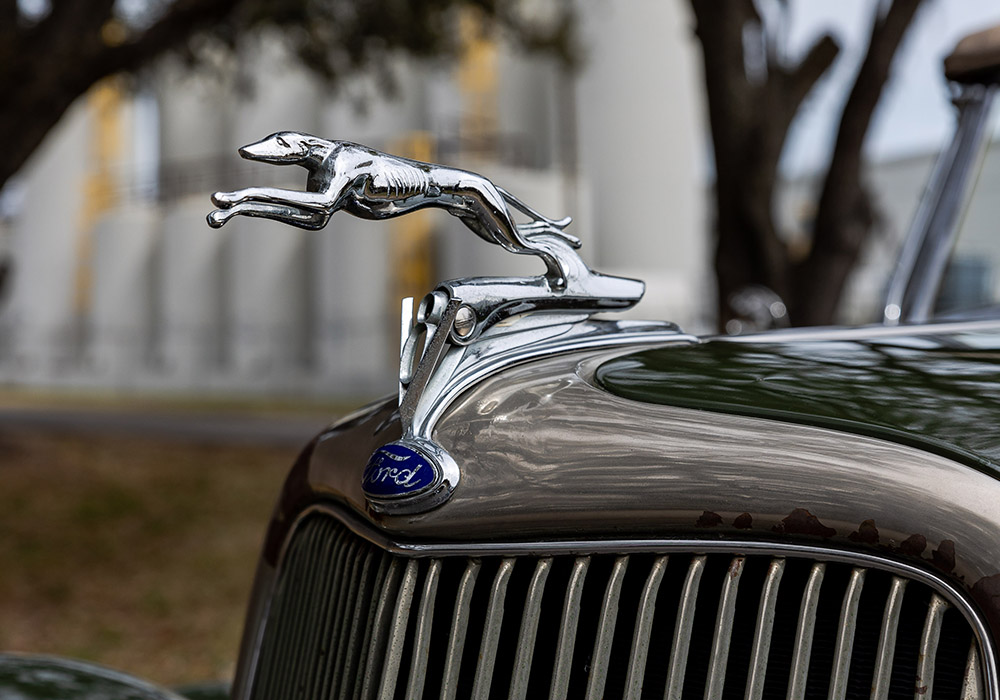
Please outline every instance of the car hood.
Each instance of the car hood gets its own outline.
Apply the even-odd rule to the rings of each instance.
[[[927,327],[908,336],[841,338],[835,333],[822,333],[761,336],[747,343],[718,339],[695,345],[646,350],[608,360],[596,369],[596,383],[616,395],[644,402],[762,417],[832,428],[913,445],[1000,474],[1000,328],[981,331],[945,332]]]

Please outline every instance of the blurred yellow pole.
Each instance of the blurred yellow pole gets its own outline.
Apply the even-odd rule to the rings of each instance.
[[[391,220],[393,225],[390,268],[393,272],[392,278],[394,287],[390,296],[393,311],[391,317],[395,319],[400,298],[412,296],[419,300],[430,291],[433,284],[437,281],[435,276],[431,213],[427,210],[420,210]],[[415,131],[391,143],[389,152],[420,161],[433,162],[435,158],[434,140],[428,132]]]
[[[89,311],[92,293],[93,239],[93,229],[100,217],[117,204],[118,194],[113,172],[114,165],[121,161],[123,153],[121,113],[122,101],[122,89],[118,78],[107,78],[96,84],[87,95],[87,104],[91,117],[92,169],[85,177],[83,184],[84,192],[83,204],[80,214],[76,245],[76,261],[73,289],[73,308],[78,317]]]
[[[462,13],[460,20],[460,36],[462,44],[461,57],[457,71],[457,80],[463,99],[459,138],[463,152],[467,149],[478,156],[487,157],[495,152],[497,145],[493,142],[497,134],[498,82],[498,50],[496,42],[484,34],[482,18],[478,11],[471,8]]]

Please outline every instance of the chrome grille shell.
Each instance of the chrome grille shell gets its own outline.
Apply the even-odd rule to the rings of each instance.
[[[259,653],[260,661],[250,697],[277,700],[286,697],[410,698],[429,697],[612,697],[721,698],[732,697],[859,698],[850,665],[863,657],[871,668],[872,697],[900,697],[900,673],[922,674],[923,686],[910,682],[913,697],[931,697],[934,687],[932,669],[946,615],[950,642],[954,642],[957,619],[979,665],[994,654],[985,630],[964,596],[936,575],[892,559],[815,546],[687,540],[492,544],[470,551],[465,545],[395,545],[337,509],[314,507],[302,515],[284,552]],[[907,659],[892,659],[903,595],[913,590],[922,616]],[[880,586],[877,633],[856,634],[858,605],[865,591]],[[976,676],[994,698],[996,686],[987,670],[974,670]],[[960,696],[961,679],[950,678],[941,697]],[[837,597],[835,630],[829,627],[830,608],[828,589]],[[826,646],[827,667],[816,663],[813,645]],[[789,667],[774,668],[783,653],[791,659]],[[798,613],[789,629],[789,599]],[[532,643],[542,619],[543,639]],[[868,651],[850,651],[855,640]],[[815,680],[820,666],[826,681]],[[546,612],[541,599],[557,609]],[[955,657],[945,663],[954,671]]]

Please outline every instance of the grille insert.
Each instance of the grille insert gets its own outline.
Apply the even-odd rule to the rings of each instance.
[[[289,546],[280,571],[262,641],[251,697],[260,700],[304,698],[479,698],[664,698],[668,700],[873,699],[929,698],[963,700],[984,696],[977,650],[967,619],[927,585],[880,570],[801,558],[724,554],[616,555],[415,559],[390,554],[352,533],[327,514],[313,514],[300,524]]]

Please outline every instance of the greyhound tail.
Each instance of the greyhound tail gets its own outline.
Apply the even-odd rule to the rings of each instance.
[[[567,227],[572,221],[572,217],[566,217],[559,220],[553,220],[548,218],[536,211],[514,196],[498,186],[497,189],[507,203],[517,210],[531,218],[535,222],[542,222],[555,229],[561,231]]]

